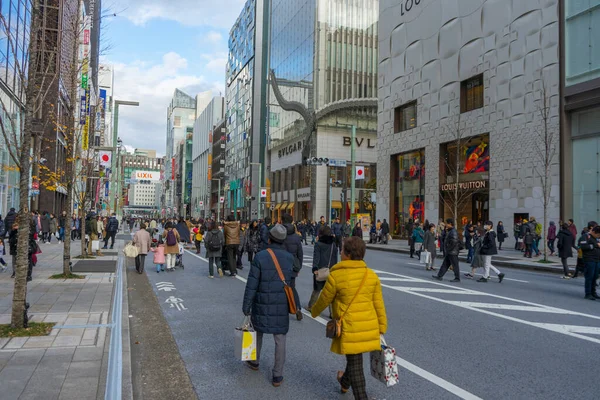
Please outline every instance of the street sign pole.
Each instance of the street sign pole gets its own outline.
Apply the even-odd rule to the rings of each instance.
[[[351,175],[351,204],[350,202],[351,218],[352,224],[355,224],[356,221],[352,220],[352,215],[356,213],[355,206],[355,192],[356,178],[355,174],[356,174],[355,146],[356,142],[356,125],[352,125],[351,144],[351,166],[352,170]]]
[[[262,196],[260,192],[261,192],[262,186],[262,179],[261,181],[262,175],[261,177],[262,169],[260,165],[258,167],[258,184],[259,192],[258,201],[257,220],[260,221],[261,217],[261,206]]]

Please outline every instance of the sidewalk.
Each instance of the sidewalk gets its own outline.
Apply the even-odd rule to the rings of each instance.
[[[560,259],[556,256],[548,256],[549,264],[542,263],[538,262],[543,259],[543,255],[529,259],[523,257],[523,253],[514,249],[514,243],[508,241],[502,250],[497,251],[499,254],[493,257],[493,261],[494,265],[505,267],[527,270],[560,273],[564,273]],[[396,253],[409,254],[409,246],[407,240],[390,240],[387,245],[379,244],[371,244],[367,243],[367,249],[379,251],[383,251]],[[466,262],[466,256],[467,250],[460,251],[459,261]],[[568,259],[570,267],[574,270],[577,259],[575,257]],[[442,258],[440,250],[438,251],[438,258]]]
[[[27,300],[30,304],[29,315],[31,322],[55,322],[57,327],[53,329],[50,335],[44,337],[0,338],[0,392],[3,399],[104,399],[108,353],[109,331],[106,326],[109,322],[115,273],[85,273],[85,279],[75,280],[50,280],[50,276],[62,272],[63,245],[56,242],[49,244],[40,244],[42,251],[33,270],[33,281],[29,283]],[[12,265],[5,272],[0,274],[0,324],[10,323],[14,279],[10,278]],[[80,253],[80,241],[72,243],[72,257]],[[113,254],[97,260],[112,260],[116,263],[117,256]],[[74,265],[78,260],[72,259]]]

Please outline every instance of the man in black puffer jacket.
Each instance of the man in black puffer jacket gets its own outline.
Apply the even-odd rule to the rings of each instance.
[[[272,221],[270,217],[266,217],[264,221],[260,226],[259,231],[260,241],[259,246],[259,250],[264,250],[267,248],[269,240],[269,233],[271,222]]]
[[[113,249],[116,235],[119,227],[119,224],[115,213],[112,213],[112,214],[107,223],[106,230],[106,235],[105,237],[103,249],[107,249],[107,247],[109,239],[111,239],[111,244],[110,249]]]
[[[285,213],[282,218],[283,224],[287,231],[287,237],[284,243],[285,248],[294,258],[294,266],[290,285],[293,289],[297,308],[296,316],[298,321],[302,320],[303,316],[301,310],[301,305],[295,285],[295,280],[303,266],[303,249],[300,236],[296,232],[295,228],[292,223],[293,219],[291,215]]]
[[[280,278],[271,255],[268,251],[260,251],[255,257],[251,265],[244,296],[243,307],[243,313],[247,316],[251,315],[252,323],[257,335],[256,361],[246,361],[247,366],[258,371],[263,334],[273,334],[275,343],[275,360],[272,375],[272,386],[280,386],[283,379],[283,371],[286,349],[286,335],[289,329],[289,306],[283,283]],[[287,252],[283,244],[287,237],[287,231],[285,227],[278,224],[269,231],[269,242],[268,249],[273,251],[274,255],[278,262],[286,282],[291,282],[294,261],[294,257]]]
[[[435,279],[441,281],[444,275],[452,265],[455,278],[452,282],[460,282],[460,275],[458,254],[461,248],[462,243],[454,226],[454,220],[450,218],[446,220],[446,233],[444,243],[444,260],[438,274],[431,276]]]

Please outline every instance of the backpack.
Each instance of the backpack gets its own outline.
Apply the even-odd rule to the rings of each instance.
[[[177,240],[175,234],[173,230],[171,230],[167,232],[166,241],[167,246],[172,246],[177,245]]]
[[[211,251],[215,252],[221,250],[221,242],[218,234],[211,233],[207,239],[206,244],[209,251]]]

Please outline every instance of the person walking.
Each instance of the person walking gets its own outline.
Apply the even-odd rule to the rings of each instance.
[[[476,282],[488,282],[491,268],[497,275],[500,283],[504,280],[505,274],[500,272],[497,268],[492,265],[492,256],[497,255],[498,253],[496,242],[496,234],[493,230],[493,222],[488,221],[484,223],[485,234],[484,235],[480,252],[483,257],[484,265],[484,275]]]
[[[415,249],[413,235],[414,226],[414,222],[412,218],[411,217],[406,225],[406,231],[408,238],[409,249],[410,257],[413,258],[413,256]]]
[[[520,250],[520,239],[522,239],[521,234],[520,236],[521,231],[521,227],[522,225],[521,221],[517,221],[514,225],[513,229],[513,233],[515,241],[514,251],[515,250]]]
[[[164,243],[161,238],[158,243],[156,247],[151,247],[150,251],[154,253],[153,259],[153,263],[156,265],[156,272],[160,274],[160,271],[164,271],[165,257],[165,247]]]
[[[581,248],[585,265],[584,275],[585,279],[585,299],[595,300],[600,298],[597,294],[596,281],[600,273],[600,226],[596,225],[590,230],[588,235],[582,236],[579,242],[579,247]]]
[[[4,220],[5,228],[6,231],[5,236],[9,235],[13,225],[16,221],[17,215],[15,208],[13,207],[14,208],[10,208],[9,212],[6,215]]]
[[[106,228],[106,234],[105,236],[103,249],[107,249],[107,247],[109,239],[111,239],[111,242],[110,249],[114,248],[115,237],[118,230],[119,224],[115,213],[112,213],[112,214],[107,223]]]
[[[381,232],[383,244],[388,244],[389,236],[390,232],[390,228],[388,223],[386,219],[383,219],[383,221],[381,225]]]
[[[448,269],[452,266],[455,277],[456,278],[450,282],[460,282],[460,273],[458,256],[461,248],[461,242],[458,236],[458,233],[454,226],[455,222],[452,218],[447,218],[445,226],[446,232],[444,240],[444,259],[438,274],[431,277],[442,282],[444,276]]]
[[[170,221],[166,225],[162,235],[165,242],[165,251],[167,268],[167,272],[174,270],[175,266],[176,258],[179,253],[179,245],[180,237],[178,232]]]
[[[531,226],[526,219],[523,222],[521,235],[522,235],[524,246],[524,257],[528,258],[532,258],[533,247],[534,241],[534,237],[535,233],[532,231]]]
[[[248,260],[250,263],[253,261],[254,255],[258,253],[259,249],[260,239],[260,234],[258,222],[257,220],[253,220],[250,226],[247,231],[246,236],[247,237],[246,242],[246,250],[248,254]]]
[[[193,227],[194,242],[196,250],[196,254],[201,254],[201,244],[203,239],[203,235],[199,224],[196,224],[194,228]]]
[[[248,238],[247,234],[248,228],[246,221],[240,221],[240,243],[237,250],[236,255],[236,263],[237,269],[243,269],[243,265],[242,258],[244,252],[247,252],[247,242]]]
[[[554,245],[557,238],[556,225],[554,221],[550,221],[547,234],[547,245],[551,252],[550,256],[553,256],[555,252],[555,247]],[[576,235],[573,235],[574,239],[576,238]]]
[[[568,225],[569,231],[572,233],[573,237],[577,237],[578,232],[575,224],[573,219],[569,219],[567,223]]]
[[[474,279],[478,268],[484,268],[485,266],[484,260],[481,254],[481,249],[483,244],[483,240],[485,233],[484,228],[478,228],[474,226],[473,247],[473,254],[471,262],[471,272],[463,275],[470,279]]]
[[[419,222],[416,222],[413,229],[412,238],[412,245],[410,249],[410,258],[413,258],[413,253],[416,253],[418,259],[420,256],[421,249],[424,239],[424,232],[421,227]]]
[[[363,232],[361,227],[361,223],[360,221],[356,223],[354,228],[352,231],[352,237],[357,237],[362,239],[363,237]]]
[[[146,229],[146,224],[142,222],[140,225],[140,229],[136,232],[133,238],[133,244],[135,244],[138,251],[138,255],[136,256],[135,261],[136,271],[140,274],[144,273],[145,259],[147,254],[150,250],[152,241],[152,239],[149,233]]]
[[[572,276],[569,271],[568,262],[568,258],[573,257],[573,248],[577,250],[577,247],[575,246],[576,238],[572,234],[568,224],[563,224],[557,236],[558,241],[557,246],[559,255],[563,268],[563,279],[570,279]]]
[[[253,260],[250,269],[245,290],[242,310],[245,316],[251,316],[252,324],[256,332],[257,345],[256,350],[256,361],[247,361],[246,366],[255,371],[259,371],[263,338],[264,334],[272,334],[275,342],[275,351],[274,364],[272,372],[272,386],[279,387],[282,383],[286,352],[286,335],[289,330],[289,304],[284,288],[285,283],[289,285],[292,278],[295,259],[285,248],[284,243],[288,237],[288,229],[278,223],[269,232],[269,243],[267,249],[259,252]],[[283,275],[283,282],[280,276]]]
[[[51,243],[51,239],[56,236],[57,230],[57,221],[55,215],[51,213],[50,215],[49,213],[49,226],[48,239],[48,243]]]
[[[65,232],[67,224],[67,219],[68,219],[66,211],[62,211],[62,212],[58,220],[58,235],[59,233],[58,240],[59,244],[63,242],[64,242]]]
[[[502,221],[499,221],[497,225],[496,232],[497,234],[498,246],[497,250],[502,250],[502,246],[507,236],[508,236],[506,232]]]
[[[310,312],[317,300],[321,291],[325,285],[325,281],[317,281],[318,270],[322,268],[330,268],[338,262],[338,251],[336,242],[329,227],[323,227],[319,233],[319,239],[314,247],[312,268],[313,276],[313,290],[306,310]]]
[[[225,243],[227,255],[228,266],[230,274],[229,276],[234,277],[237,275],[237,252],[241,241],[240,236],[240,224],[236,221],[232,215],[229,215],[224,223],[224,229]]]
[[[282,218],[284,228],[286,228],[287,236],[284,242],[284,247],[294,258],[294,264],[292,274],[290,281],[290,286],[293,290],[297,308],[296,317],[299,322],[303,319],[303,315],[301,311],[301,305],[298,293],[296,289],[296,278],[298,277],[299,273],[303,266],[303,249],[300,237],[296,234],[295,229],[292,223],[292,215],[285,213]]]
[[[225,245],[225,240],[223,232],[219,229],[214,221],[210,221],[207,227],[208,229],[204,236],[204,240],[209,266],[209,278],[214,278],[214,265],[216,265],[219,276],[223,278],[223,271],[221,267],[221,257],[223,249]]]
[[[44,214],[40,221],[41,228],[42,234],[42,242],[45,243],[49,242],[50,222],[50,215],[46,212],[44,212]]]
[[[260,237],[259,250],[265,250],[268,246],[269,237],[269,233],[271,222],[272,221],[271,217],[265,217],[265,218],[262,224],[260,224],[259,233]]]
[[[340,222],[340,218],[336,218],[331,226],[331,232],[334,238],[335,244],[336,244],[336,248],[341,250],[343,237],[343,226]]]
[[[467,263],[471,263],[473,259],[474,253],[475,228],[474,225],[470,224],[465,232],[464,238],[465,242],[465,248],[467,251],[467,257],[466,261]]]
[[[346,393],[351,387],[356,400],[367,400],[366,383],[363,366],[363,353],[381,350],[381,336],[387,332],[387,319],[380,281],[376,273],[370,269],[364,261],[366,246],[361,238],[352,237],[345,241],[342,251],[342,260],[331,268],[330,274],[318,299],[312,308],[311,313],[314,319],[321,314],[326,307],[332,306],[333,318],[342,322],[341,336],[333,338],[331,346],[331,352],[346,356],[346,371],[338,371],[337,378],[341,388],[341,392]]]
[[[105,231],[105,224],[102,217],[98,215],[96,218],[97,224],[97,235],[99,240],[102,241],[105,237],[106,236]]]
[[[426,270],[430,271],[431,270],[435,271],[434,264],[435,264],[435,260],[437,256],[437,250],[436,241],[437,243],[436,234],[436,228],[434,224],[430,224],[427,231],[424,233],[423,250],[430,254],[428,262],[425,265]]]

